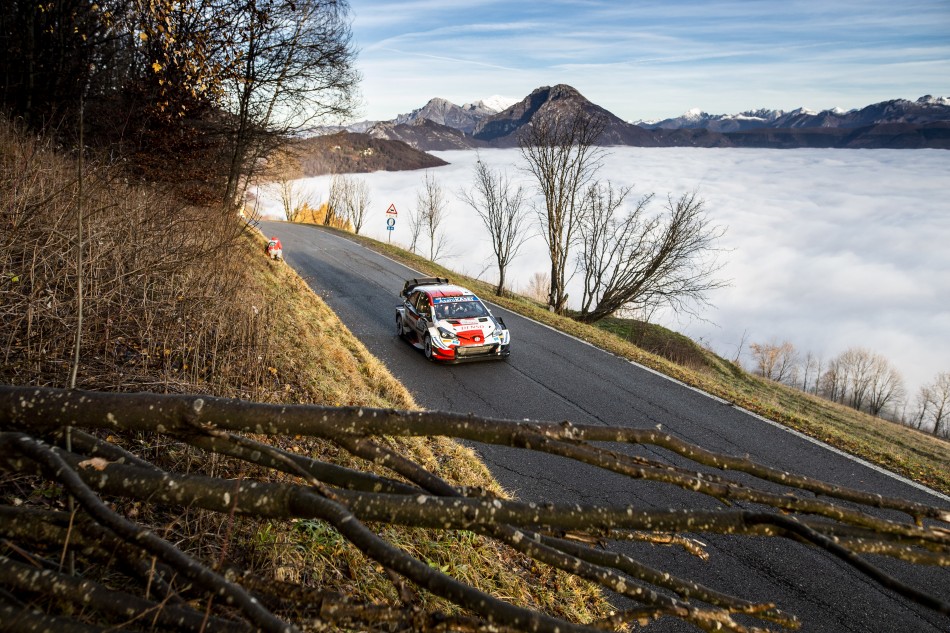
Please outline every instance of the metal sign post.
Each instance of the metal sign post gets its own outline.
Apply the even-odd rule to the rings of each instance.
[[[386,221],[388,234],[389,238],[389,243],[391,244],[392,233],[395,228],[396,218],[398,214],[394,204],[391,203],[389,207],[386,212],[387,217]]]

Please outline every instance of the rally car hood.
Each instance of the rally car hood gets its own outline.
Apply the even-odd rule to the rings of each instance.
[[[480,345],[485,343],[486,339],[502,329],[498,323],[490,316],[485,317],[452,319],[453,318],[439,320],[434,324],[456,335],[462,345]]]

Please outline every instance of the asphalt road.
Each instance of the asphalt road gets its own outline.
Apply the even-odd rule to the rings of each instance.
[[[859,489],[950,507],[950,502],[862,464],[704,394],[493,305],[493,313],[504,318],[512,334],[512,353],[509,360],[444,366],[427,362],[421,353],[394,335],[394,313],[404,280],[420,274],[336,234],[310,226],[265,221],[263,230],[282,239],[286,260],[334,310],[351,331],[378,357],[424,407],[509,419],[529,419],[644,428],[659,425],[676,436],[715,451],[750,458],[769,465]],[[715,589],[757,601],[771,601],[802,619],[802,632],[950,632],[950,619],[900,598],[822,552],[781,539],[752,539],[703,535],[712,558],[706,563],[671,547],[619,544],[612,546],[644,562],[707,584]],[[717,502],[667,486],[626,480],[592,468],[525,451],[477,445],[480,454],[502,486],[524,500],[596,503],[650,507],[682,507],[688,501],[710,508],[719,507]],[[950,595],[950,570],[916,568],[883,558],[873,561],[902,580],[945,599]],[[693,631],[697,629],[667,617],[647,629],[651,631]],[[675,463],[676,459],[658,449],[650,456]]]

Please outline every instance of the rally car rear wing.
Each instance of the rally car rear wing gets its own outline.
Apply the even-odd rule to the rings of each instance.
[[[449,278],[433,277],[426,277],[424,278],[416,278],[407,280],[401,293],[401,296],[407,297],[416,287],[424,285],[429,285],[446,284],[450,283]]]

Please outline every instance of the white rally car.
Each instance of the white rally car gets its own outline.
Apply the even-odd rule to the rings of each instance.
[[[510,335],[502,319],[493,316],[485,304],[472,292],[462,287],[452,284],[445,278],[419,278],[406,281],[401,297],[405,300],[396,309],[396,333],[423,351],[429,360],[454,362],[504,358],[510,355]]]

